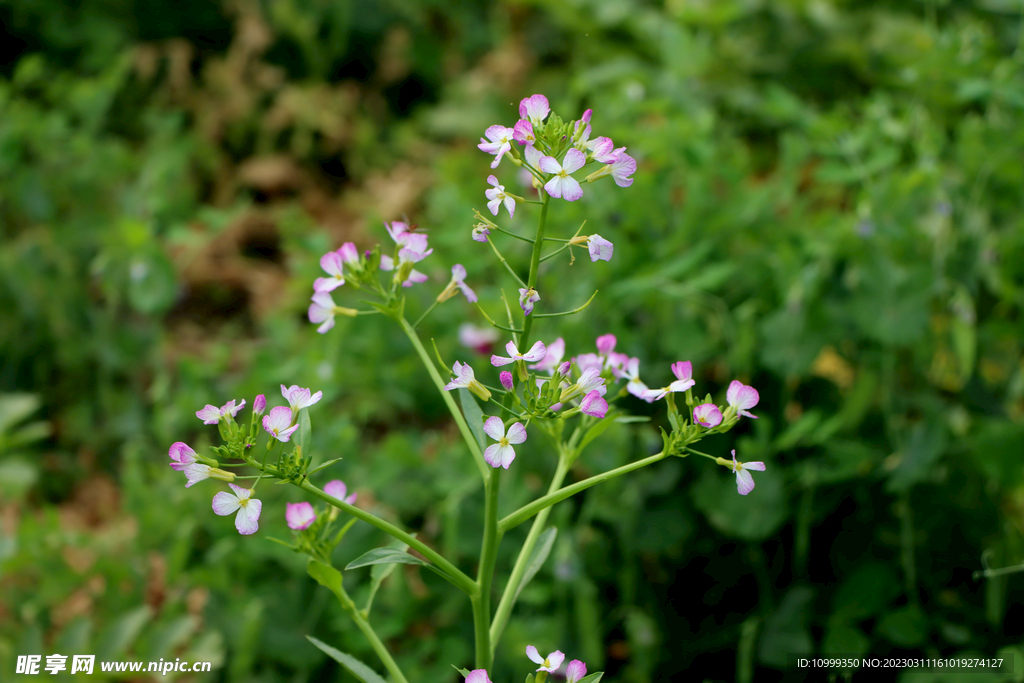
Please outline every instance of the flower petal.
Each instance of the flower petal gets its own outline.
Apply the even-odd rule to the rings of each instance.
[[[483,430],[488,436],[496,441],[505,437],[505,430],[503,422],[499,416],[490,416],[484,423]]]
[[[751,474],[745,470],[742,469],[736,472],[736,478],[738,491],[740,495],[747,495],[754,489],[755,485]]]
[[[484,451],[483,456],[486,462],[493,467],[496,468],[501,466],[500,449],[501,448],[499,444],[495,443],[487,447]]]
[[[530,362],[536,362],[544,358],[546,351],[546,345],[541,341],[537,341],[526,354],[522,356],[523,360]]]
[[[245,505],[240,507],[235,518],[235,526],[241,535],[253,535],[258,529],[258,522],[262,509],[262,504],[260,500],[256,499],[249,499]]]
[[[561,164],[553,157],[545,155],[538,161],[540,169],[541,170],[546,173],[557,174],[563,170]]]
[[[216,515],[225,516],[234,513],[241,507],[239,499],[234,495],[230,493],[221,491],[214,496],[212,502],[212,508]]]
[[[544,660],[540,655],[536,647],[532,645],[528,645],[526,649],[526,653],[529,659],[534,662],[538,664],[543,664]]]
[[[519,444],[525,442],[527,439],[527,432],[525,427],[519,422],[516,422],[509,427],[505,436],[510,444]]]
[[[562,166],[562,170],[570,174],[582,168],[586,163],[586,157],[582,152],[574,148],[570,148],[563,159]]]

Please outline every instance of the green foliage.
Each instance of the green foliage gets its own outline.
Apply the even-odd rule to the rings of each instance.
[[[540,339],[564,336],[570,355],[590,351],[596,334],[615,332],[619,350],[640,357],[645,379],[659,385],[673,360],[692,359],[699,390],[720,398],[733,377],[759,388],[758,420],[741,422],[735,442],[708,440],[708,452],[768,463],[750,496],[736,496],[734,476],[688,456],[606,483],[554,508],[491,673],[495,681],[523,675],[525,645],[547,643],[626,683],[675,678],[761,680],[789,667],[792,652],[1006,656],[1021,659],[1021,586],[1018,573],[971,581],[972,571],[1024,562],[1024,347],[1024,224],[1021,207],[1024,88],[1019,5],[999,2],[644,2],[592,0],[552,3],[272,2],[264,5],[68,3],[9,1],[0,8],[15,37],[0,83],[0,489],[1,669],[18,653],[78,651],[138,659],[169,657],[217,662],[213,680],[367,680],[373,650],[300,558],[260,537],[288,535],[279,511],[292,491],[268,489],[259,537],[243,538],[209,510],[210,487],[185,490],[163,455],[174,440],[207,447],[194,411],[285,383],[324,389],[316,430],[301,429],[302,452],[331,467],[314,475],[318,483],[342,477],[377,514],[413,530],[464,570],[476,554],[483,503],[472,464],[406,342],[381,315],[346,319],[322,337],[302,318],[320,254],[347,239],[371,249],[381,220],[408,216],[429,230],[438,255],[465,265],[488,315],[503,321],[492,254],[468,235],[487,171],[474,143],[487,124],[513,122],[509,102],[543,91],[563,113],[594,108],[594,126],[640,160],[631,189],[586,184],[583,202],[553,209],[551,234],[570,236],[581,221],[616,244],[609,264],[563,253],[543,265],[538,288],[547,311],[568,310],[600,292],[580,315],[536,322]],[[472,658],[467,610],[449,584],[415,566],[379,565],[344,580],[356,604],[374,604],[374,623],[413,680],[450,680]],[[629,406],[654,424],[595,423],[568,480],[581,479],[658,451],[662,417],[638,402]],[[504,515],[543,493],[555,464],[533,457],[527,443],[502,485]],[[485,322],[475,310],[452,301],[419,326],[449,360],[470,358],[453,338],[460,321]],[[339,568],[378,551],[383,537],[357,522],[332,558]],[[497,566],[510,567],[525,528],[508,533]],[[478,404],[462,391],[469,426],[482,442]],[[410,316],[426,309],[435,292],[412,293]],[[947,680],[948,674],[914,672],[903,680]],[[428,274],[440,283],[450,262],[436,261]]]

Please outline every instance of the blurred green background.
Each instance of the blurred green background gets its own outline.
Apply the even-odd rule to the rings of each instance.
[[[17,654],[96,653],[101,658],[213,660],[215,672],[184,681],[353,681],[304,639],[310,633],[381,668],[351,621],[304,572],[304,560],[265,538],[286,538],[283,503],[300,499],[291,487],[268,487],[259,535],[244,538],[210,510],[211,485],[185,490],[165,455],[174,440],[205,447],[215,435],[193,416],[205,404],[275,393],[280,382],[322,389],[326,398],[311,411],[318,458],[345,457],[328,471],[360,492],[360,505],[416,531],[469,572],[478,553],[482,497],[477,476],[433,387],[394,325],[373,316],[344,321],[323,337],[304,318],[319,255],[349,239],[364,249],[385,238],[380,221],[407,217],[429,230],[436,254],[423,264],[433,281],[410,292],[409,311],[422,311],[459,261],[482,297],[494,303],[508,285],[486,247],[469,240],[472,207],[483,208],[489,158],[474,147],[486,125],[515,122],[518,99],[540,91],[566,119],[593,107],[595,135],[609,135],[639,160],[633,187],[555,204],[548,228],[568,237],[581,220],[617,245],[612,262],[548,261],[539,288],[551,310],[570,308],[601,290],[584,314],[534,326],[542,340],[564,335],[570,354],[590,351],[596,335],[613,331],[653,385],[667,379],[669,362],[691,359],[699,387],[719,394],[736,377],[760,389],[759,419],[702,444],[705,451],[769,463],[751,496],[739,497],[729,473],[692,460],[669,460],[558,505],[550,519],[560,529],[552,558],[522,595],[490,673],[497,683],[526,675],[525,645],[561,650],[616,682],[822,680],[795,668],[788,653],[1020,656],[1024,642],[1024,576],[974,579],[974,571],[1024,563],[1024,35],[1020,0],[503,0],[238,0],[221,4],[199,0],[1,0],[0,84],[0,679],[9,680]],[[387,580],[375,604],[374,622],[413,681],[453,681],[473,657],[469,604],[434,575],[404,566]],[[612,428],[579,459],[572,481],[657,451],[662,413],[632,399],[626,405],[654,423]],[[536,439],[503,484],[503,511],[543,492],[555,462]],[[485,322],[460,298],[440,307],[423,327],[445,356],[486,364],[455,341],[460,322]],[[358,523],[335,554],[338,567],[387,539]],[[498,562],[500,587],[527,526],[507,535]],[[352,594],[365,592],[368,571],[346,572]],[[915,673],[901,681],[962,680],[953,674]],[[1019,657],[1015,676],[985,675],[987,683],[1024,679]],[[535,218],[522,207],[513,224],[526,229]],[[516,184],[507,164],[498,178]]]

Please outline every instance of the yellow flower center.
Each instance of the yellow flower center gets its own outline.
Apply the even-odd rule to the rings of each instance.
[[[560,177],[564,178],[568,177],[568,176],[567,172],[564,169],[557,173],[557,175]]]
[[[507,438],[508,437],[502,437],[498,442],[501,447],[504,447],[509,446],[509,442]]]

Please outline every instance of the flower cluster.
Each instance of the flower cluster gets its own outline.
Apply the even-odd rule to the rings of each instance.
[[[558,673],[565,659],[565,655],[560,651],[556,650],[543,658],[535,646],[529,645],[526,649],[527,657],[534,663],[539,665],[534,671],[542,676]],[[567,683],[578,683],[586,677],[587,668],[584,662],[574,659],[567,664],[563,676]],[[463,672],[465,676],[465,683],[492,683],[486,670],[482,669],[477,669],[470,672]]]
[[[228,445],[211,449],[215,455],[243,461],[237,464],[255,466],[263,472],[256,481],[269,471],[281,479],[297,466],[303,475],[309,463],[301,458],[301,450],[297,447],[291,456],[282,456],[272,469],[258,464],[251,454],[261,427],[268,437],[267,448],[268,453],[277,445],[288,443],[300,426],[301,411],[320,402],[323,393],[294,385],[287,387],[282,384],[279,388],[288,405],[272,407],[266,415],[267,399],[262,393],[255,398],[248,430],[237,424],[234,420],[247,401],[230,401],[220,408],[208,404],[195,414],[206,425],[216,424]],[[258,531],[263,502],[253,497],[256,486],[245,488],[232,483],[238,478],[236,474],[220,468],[220,462],[212,456],[199,454],[185,442],[174,442],[168,452],[171,468],[184,474],[187,488],[207,479],[221,480],[228,483],[231,492],[222,491],[215,494],[211,503],[214,513],[221,516],[235,514],[235,526],[241,535],[250,535]],[[287,504],[285,516],[289,527],[296,530],[308,529],[318,517],[309,503]],[[347,496],[346,484],[334,479],[323,488],[326,493],[351,505],[357,499],[355,494]]]

